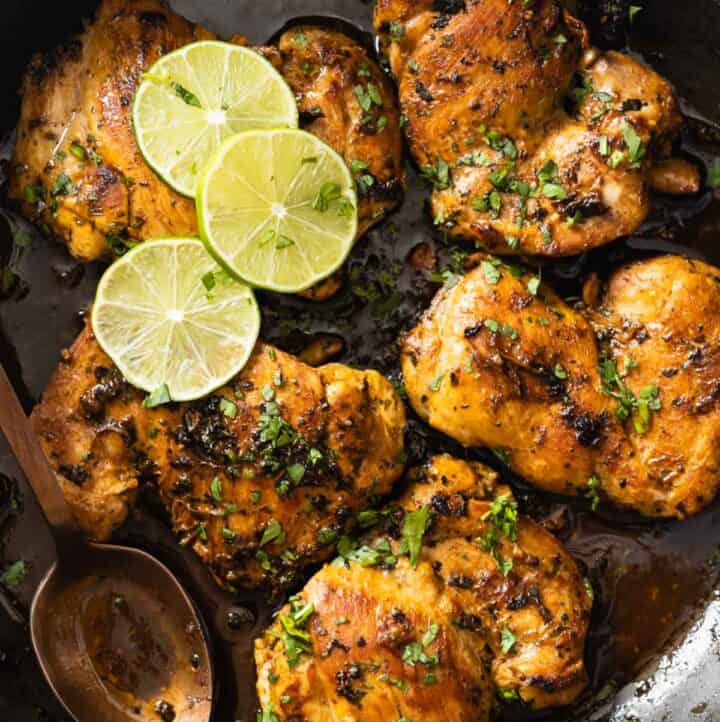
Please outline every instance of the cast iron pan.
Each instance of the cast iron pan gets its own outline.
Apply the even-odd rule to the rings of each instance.
[[[525,513],[554,520],[558,533],[588,572],[597,594],[587,654],[592,685],[574,709],[551,711],[541,718],[560,721],[718,722],[720,713],[720,503],[688,522],[652,522],[606,509],[591,515],[585,503],[539,496],[516,478],[514,482]],[[350,281],[335,300],[315,306],[290,298],[265,295],[264,337],[291,351],[300,349],[310,335],[322,332],[339,334],[347,343],[341,361],[397,375],[395,338],[427,304],[436,288],[422,273],[413,272],[405,262],[411,249],[423,241],[443,245],[433,232],[425,204],[426,193],[411,170],[409,192],[402,209],[357,246],[348,264]],[[28,409],[37,401],[58,358],[80,329],[80,314],[92,298],[102,267],[75,264],[63,247],[36,232],[0,203],[0,355]],[[720,154],[720,0],[648,0],[628,33],[628,0],[584,0],[577,10],[591,26],[594,42],[602,47],[628,45],[675,83],[688,120],[680,148],[703,165]],[[31,593],[50,561],[51,542],[39,531],[39,511],[30,501],[6,447],[0,441],[0,569],[19,558],[28,562],[29,575],[19,587],[0,591],[0,718],[1,722],[67,721],[44,683],[32,655],[24,619]],[[252,640],[269,621],[274,606],[260,594],[229,595],[216,589],[199,561],[176,545],[150,492],[137,512],[117,539],[153,551],[179,575],[203,611],[212,636],[218,676],[216,722],[253,719],[257,704],[253,691]],[[542,272],[564,295],[576,295],[583,276],[592,270],[604,275],[623,261],[664,252],[686,253],[720,265],[720,200],[707,191],[680,201],[658,199],[649,220],[638,234],[582,256],[546,265]],[[3,0],[0,15],[0,115],[1,159],[9,156],[19,103],[17,92],[22,72],[32,52],[48,50],[80,29],[95,7],[91,0],[40,1]],[[371,2],[353,0],[175,0],[175,10],[225,36],[239,31],[262,44],[298,17],[324,16],[370,45]],[[411,418],[407,442],[414,461],[441,449],[495,463],[480,452],[464,452]]]

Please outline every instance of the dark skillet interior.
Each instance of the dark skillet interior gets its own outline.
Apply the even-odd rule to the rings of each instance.
[[[718,588],[719,568],[708,563],[720,543],[720,505],[685,523],[651,522],[605,509],[592,515],[583,501],[570,503],[538,495],[515,479],[525,512],[550,520],[593,580],[597,597],[588,651],[593,686],[576,708],[548,714],[546,720],[603,720],[614,692],[663,652],[700,613],[713,588]],[[441,255],[440,267],[449,260],[448,250],[432,229],[424,204],[427,193],[411,172],[409,193],[401,210],[357,246],[348,264],[350,281],[336,299],[318,306],[265,293],[264,336],[291,351],[302,347],[311,333],[336,332],[346,340],[345,362],[397,374],[395,339],[431,298],[437,286],[405,263],[409,251],[420,242],[434,243]],[[0,205],[0,280],[0,355],[28,409],[39,397],[62,349],[69,344],[80,328],[80,313],[91,300],[102,267],[76,265],[62,247],[38,234]],[[648,1],[627,36],[628,0],[588,1],[578,9],[591,26],[594,43],[607,47],[629,44],[676,84],[688,120],[681,151],[704,163],[720,155],[720,6],[717,0],[692,0],[680,9],[674,0]],[[41,678],[29,647],[27,628],[22,620],[34,587],[52,558],[52,544],[40,528],[40,516],[4,443],[0,441],[0,539],[3,564],[23,558],[30,566],[26,581],[11,591],[0,590],[0,721],[66,720]],[[242,594],[235,598],[216,589],[197,559],[179,548],[158,514],[139,510],[117,539],[151,550],[177,572],[202,609],[214,643],[219,685],[216,721],[250,720],[256,711],[250,646],[273,610],[261,594]],[[703,257],[720,266],[720,202],[708,191],[681,201],[658,198],[651,217],[639,234],[583,256],[546,265],[542,272],[564,295],[577,295],[582,277],[592,270],[604,275],[623,261],[668,251]],[[33,52],[48,50],[81,28],[82,18],[91,16],[94,3],[89,0],[30,3],[25,0],[3,0],[0,18],[0,84],[4,101],[0,106],[0,137],[16,123],[19,100],[16,94],[24,66]],[[176,0],[175,9],[224,36],[239,31],[261,44],[299,16],[330,16],[368,44],[372,3],[348,0]],[[443,449],[489,461],[481,452],[463,452],[412,419],[408,433],[413,460]],[[673,700],[659,700],[657,716],[643,722],[663,719]],[[7,159],[12,137],[6,136],[0,157]],[[522,719],[523,712],[510,710],[503,719]],[[20,248],[17,241],[26,239],[31,234],[30,248]],[[701,719],[720,720],[717,709]],[[156,508],[148,491],[146,508]]]

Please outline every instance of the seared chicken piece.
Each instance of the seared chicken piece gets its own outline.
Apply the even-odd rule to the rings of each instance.
[[[130,109],[138,79],[161,56],[185,44],[214,36],[171,12],[162,0],[103,0],[95,21],[76,42],[57,52],[52,64],[46,57],[35,57],[24,82],[22,111],[14,157],[11,196],[20,201],[26,216],[46,226],[66,242],[73,256],[87,261],[102,258],[126,244],[156,237],[198,235],[194,202],[175,194],[144,162],[136,146],[131,125]],[[398,203],[403,192],[402,143],[397,105],[392,88],[379,67],[358,43],[335,31],[304,26],[281,37],[279,50],[261,49],[285,76],[295,92],[308,129],[341,153],[356,171],[360,193],[360,236]],[[367,113],[360,104],[372,103]]]
[[[302,127],[316,135],[342,155],[357,178],[359,205],[359,237],[394,209],[403,197],[405,180],[399,112],[393,88],[386,75],[360,44],[345,35],[329,29],[300,25],[282,35],[278,43],[281,59],[280,70],[297,97]]]
[[[356,513],[368,507],[373,496],[387,494],[403,469],[404,406],[388,381],[375,371],[358,371],[335,363],[315,369],[272,347],[260,343],[244,370],[233,382],[202,401],[145,408],[142,393],[125,382],[87,327],[64,357],[32,419],[65,493],[84,531],[94,539],[105,539],[125,520],[142,482],[155,483],[182,543],[191,545],[219,581],[230,586],[290,585],[306,566],[331,556],[337,538],[351,528]]]
[[[628,56],[589,48],[585,25],[564,11],[559,0],[533,0],[529,3],[503,0],[377,0],[375,26],[396,77],[411,150],[424,175],[435,184],[432,205],[435,221],[455,237],[473,240],[478,246],[498,252],[562,256],[581,252],[635,231],[649,211],[648,179],[654,161],[666,154],[682,123],[670,86],[648,67]],[[661,187],[666,192],[691,192],[699,189],[699,173],[691,168],[684,171],[679,183]]]
[[[411,474],[412,484],[397,508],[388,509],[381,527],[358,545],[346,540],[338,547],[343,557],[319,571],[255,645],[259,698],[266,712],[272,710],[280,720],[301,720],[305,722],[419,720],[426,722],[486,722],[494,705],[494,691],[503,701],[519,701],[535,709],[571,703],[585,687],[584,645],[593,600],[571,556],[554,537],[530,519],[519,517],[509,488],[499,484],[497,474],[482,465],[439,455]],[[421,548],[408,559],[408,548],[422,543]]]
[[[720,269],[673,255],[630,264],[612,275],[598,309],[573,310],[536,277],[492,259],[471,271],[454,287],[442,289],[419,323],[401,342],[401,363],[410,402],[425,421],[467,446],[490,446],[513,470],[541,489],[562,494],[582,494],[595,501],[602,497],[647,516],[684,518],[705,508],[715,496],[720,478]]]
[[[162,0],[103,0],[95,20],[78,40],[57,51],[53,61],[39,55],[33,60],[22,89],[23,100],[13,161],[14,172],[10,189],[11,196],[22,202],[25,216],[45,225],[66,243],[72,255],[84,261],[106,257],[125,240],[136,241],[159,237],[197,235],[195,203],[174,193],[146,164],[137,149],[131,124],[131,104],[140,75],[164,54],[191,42],[213,36],[170,11]]]

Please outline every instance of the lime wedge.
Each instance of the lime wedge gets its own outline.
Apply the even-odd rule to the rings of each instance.
[[[341,156],[315,136],[303,130],[253,130],[236,135],[224,142],[208,162],[198,187],[197,206],[200,232],[210,251],[223,266],[253,286],[291,293],[305,290],[337,270],[349,253],[357,233],[357,200],[353,178]]]
[[[92,312],[92,327],[98,342],[130,383],[151,393],[165,388],[171,400],[186,401],[202,397],[226,383],[243,368],[252,351],[260,330],[260,314],[252,290],[222,270],[198,239],[161,239],[140,244],[109,267],[99,284]]]
[[[194,197],[198,178],[208,157],[223,140],[238,132],[259,128],[298,127],[298,112],[293,93],[283,78],[265,58],[247,48],[217,41],[201,41],[181,48],[160,58],[143,77],[134,99],[132,115],[137,144],[146,161],[174,190],[183,195]]]

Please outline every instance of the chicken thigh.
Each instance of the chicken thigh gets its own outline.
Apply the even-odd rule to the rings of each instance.
[[[85,261],[104,258],[142,240],[172,236],[197,236],[195,202],[177,194],[146,165],[136,146],[131,121],[131,105],[139,78],[160,56],[196,40],[212,38],[212,34],[173,13],[162,0],[103,0],[94,21],[79,39],[56,52],[53,58],[36,56],[25,78],[10,193],[21,204],[24,214],[64,240],[73,256]],[[399,203],[403,193],[402,143],[397,105],[391,85],[374,60],[357,42],[334,30],[302,26],[287,33],[280,39],[280,48],[259,48],[286,78],[296,94],[306,127],[346,157],[358,180],[360,223],[358,237]]]
[[[397,83],[410,147],[423,175],[434,184],[432,207],[435,221],[453,237],[473,240],[478,247],[504,254],[520,253],[559,256],[579,253],[635,231],[649,213],[649,178],[657,178],[665,191],[691,192],[699,188],[699,172],[688,163],[675,164],[675,175],[650,173],[656,160],[665,155],[682,122],[671,87],[649,68],[633,58],[614,52],[601,53],[589,47],[585,25],[564,10],[559,0],[512,2],[505,0],[377,0],[374,23]]]
[[[330,557],[337,539],[352,526],[356,514],[369,506],[375,496],[387,494],[403,469],[404,406],[390,383],[377,373],[331,364],[314,369],[286,354],[260,342],[244,370],[228,385],[201,401],[148,408],[142,393],[125,382],[87,327],[64,357],[32,419],[58,477],[58,480],[85,533],[95,539],[105,539],[127,518],[142,482],[156,486],[182,544],[191,545],[221,583],[231,586],[287,586],[297,581],[306,566]]]
[[[539,488],[561,494],[582,494],[597,502],[601,497],[649,516],[682,518],[697,513],[714,499],[720,479],[720,269],[675,255],[631,263],[612,274],[598,308],[571,308],[533,274],[488,258],[451,288],[442,288],[418,325],[401,340],[401,363],[410,403],[425,421],[467,446],[490,446],[511,468]]]
[[[339,546],[340,558],[317,573],[280,613],[274,625],[255,643],[259,699],[270,719],[304,722],[418,720],[425,722],[486,722],[495,706],[495,694],[505,702],[520,702],[537,710],[574,701],[588,681],[582,657],[593,598],[571,556],[554,537],[532,521],[519,516],[511,492],[490,468],[445,456],[438,456],[410,474],[411,485],[397,506],[377,513],[378,527],[358,543],[345,538]]]

